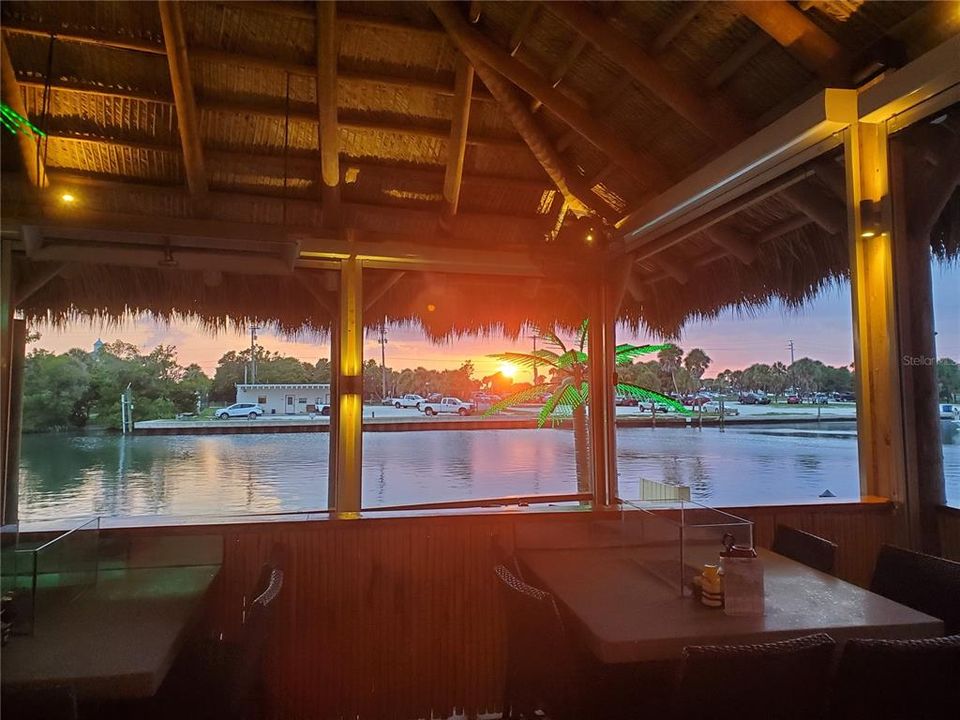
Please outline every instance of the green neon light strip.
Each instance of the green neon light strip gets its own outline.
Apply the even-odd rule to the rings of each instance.
[[[5,128],[13,134],[17,134],[17,132],[22,132],[26,135],[32,135],[38,137],[46,137],[46,133],[41,130],[26,118],[22,116],[4,103],[0,103],[0,120]]]

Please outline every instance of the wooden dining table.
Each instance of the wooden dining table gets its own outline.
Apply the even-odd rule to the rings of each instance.
[[[777,641],[825,631],[839,643],[851,638],[879,638],[912,639],[943,635],[942,621],[765,549],[758,552],[764,568],[765,610],[763,616],[729,616],[721,609],[707,608],[695,597],[681,595],[678,564],[676,577],[659,571],[665,563],[648,563],[650,554],[617,547],[517,550],[526,580],[552,593],[576,626],[576,631],[597,660],[605,664],[635,663],[678,659],[685,645],[740,644]]]

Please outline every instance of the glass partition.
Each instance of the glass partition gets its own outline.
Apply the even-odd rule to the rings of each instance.
[[[51,535],[32,536],[27,540],[21,540],[16,549],[4,557],[3,578],[4,594],[10,593],[12,597],[13,633],[18,634],[30,634],[42,619],[45,609],[53,605],[68,602],[97,582],[100,518],[85,521],[65,532]]]

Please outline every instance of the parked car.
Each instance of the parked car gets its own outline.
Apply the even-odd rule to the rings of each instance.
[[[661,403],[655,403],[651,402],[649,403],[638,403],[638,407],[641,411],[650,412],[652,408],[658,413],[665,413],[669,412],[670,408],[666,405]]]
[[[256,419],[264,414],[264,410],[258,404],[252,403],[237,403],[219,410],[215,413],[217,418],[223,420],[236,417],[247,417],[251,419]]]
[[[705,395],[699,394],[694,396],[690,395],[684,396],[682,400],[683,404],[695,407],[710,402],[711,398]]]
[[[428,416],[434,416],[440,414],[457,414],[461,416],[465,416],[471,414],[474,409],[474,404],[465,402],[455,397],[444,397],[438,402],[425,401],[421,407],[422,411]]]
[[[739,404],[756,405],[763,405],[770,404],[771,400],[767,395],[759,393],[748,392],[740,396]]]
[[[833,392],[832,395],[833,399],[838,402],[855,402],[855,397],[854,393],[850,392]]]
[[[801,404],[802,400],[800,396],[795,394],[792,394],[786,397],[787,404]]]
[[[699,406],[704,414],[720,414],[720,403],[714,400],[710,400],[710,401],[703,403]],[[724,405],[723,412],[723,416],[739,416],[739,411],[737,408]]]
[[[406,394],[401,397],[392,399],[392,403],[396,409],[407,408],[415,408],[420,410],[422,405],[427,399],[417,394]]]
[[[620,406],[627,406],[636,407],[640,404],[637,398],[627,395],[615,395],[615,405]]]
[[[812,402],[815,404],[828,404],[830,399],[828,395],[824,393],[816,393],[813,397]]]

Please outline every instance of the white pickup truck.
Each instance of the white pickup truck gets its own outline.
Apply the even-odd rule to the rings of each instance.
[[[425,398],[417,394],[406,394],[401,397],[392,399],[391,403],[396,409],[407,408],[416,408],[420,410],[422,404],[426,402]]]
[[[440,414],[457,414],[461,416],[465,416],[470,414],[474,411],[474,407],[473,403],[464,402],[455,397],[444,397],[438,402],[423,402],[420,408],[427,416],[432,416]]]

